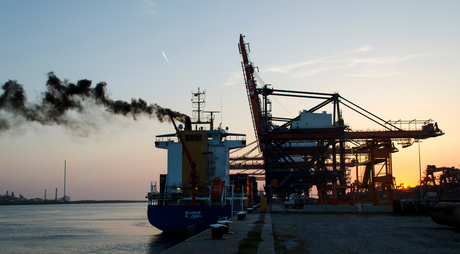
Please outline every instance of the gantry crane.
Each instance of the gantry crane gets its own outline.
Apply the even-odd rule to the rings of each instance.
[[[240,34],[239,49],[243,59],[242,66],[255,133],[257,144],[263,156],[263,168],[265,172],[265,183],[275,195],[284,196],[297,192],[307,193],[312,185],[317,186],[320,202],[339,203],[344,200],[346,190],[356,188],[358,192],[358,198],[376,204],[391,204],[393,183],[391,154],[397,151],[392,142],[396,141],[406,147],[419,140],[439,136],[444,134],[432,120],[424,121],[415,121],[403,122],[412,128],[402,128],[403,121],[392,122],[384,120],[336,93],[323,93],[274,89],[266,85],[258,87],[255,75],[255,68],[248,58],[249,46],[243,40],[244,36]],[[272,115],[270,96],[279,96],[321,100],[316,106],[302,112],[295,118],[276,117]],[[383,131],[354,131],[344,124],[341,111],[341,107],[349,108],[383,127]],[[349,172],[351,167],[356,167],[357,177],[356,183],[349,185]],[[332,105],[332,115],[325,112],[317,113],[328,105]],[[362,173],[357,173],[361,167],[365,167]],[[246,159],[242,156],[233,161]],[[260,161],[261,157],[253,158]]]
[[[423,190],[424,196],[428,196],[433,193],[435,198],[450,198],[454,199],[460,197],[460,169],[453,167],[437,167],[434,165],[428,165],[425,171],[425,175],[422,182],[424,186]]]

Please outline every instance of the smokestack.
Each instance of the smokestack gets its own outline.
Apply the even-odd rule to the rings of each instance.
[[[55,201],[57,201],[57,191],[58,189],[56,187],[55,194]]]
[[[192,125],[190,117],[186,116],[185,121],[185,130],[192,130]]]
[[[44,200],[46,200],[46,190],[45,188],[44,196]]]

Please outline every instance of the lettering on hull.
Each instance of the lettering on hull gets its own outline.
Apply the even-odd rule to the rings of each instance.
[[[185,219],[198,219],[202,218],[202,216],[201,211],[185,211]]]

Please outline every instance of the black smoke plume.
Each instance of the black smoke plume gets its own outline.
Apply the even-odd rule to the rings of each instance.
[[[26,94],[22,85],[18,83],[14,80],[10,80],[2,86],[3,93],[0,97],[0,114],[2,110],[9,113],[15,118],[19,116],[30,122],[36,122],[43,125],[63,125],[67,127],[75,123],[76,119],[70,119],[66,116],[66,112],[73,111],[81,113],[85,110],[85,101],[91,100],[95,104],[103,107],[112,114],[116,115],[131,116],[135,121],[140,115],[156,118],[161,122],[165,120],[170,120],[167,110],[156,104],[152,104],[148,105],[147,102],[141,99],[133,99],[129,102],[119,100],[113,101],[106,93],[106,89],[107,83],[103,82],[98,83],[93,89],[92,85],[92,81],[85,79],[80,80],[76,84],[65,81],[61,81],[53,72],[49,72],[46,85],[47,89],[38,103],[28,103]],[[0,132],[9,130],[12,126],[10,118],[0,118]],[[171,111],[174,119],[180,122],[185,122],[186,115],[175,111]]]

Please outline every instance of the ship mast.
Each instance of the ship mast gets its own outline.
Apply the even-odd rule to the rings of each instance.
[[[195,125],[204,124],[209,124],[210,126],[210,130],[214,130],[213,120],[214,122],[214,114],[217,113],[221,113],[218,111],[205,111],[201,109],[204,108],[206,101],[205,102],[205,97],[206,91],[200,91],[200,89],[198,86],[198,92],[192,92],[192,97],[191,102],[192,100],[192,106],[197,109],[193,109],[193,114],[197,117],[195,122],[192,122],[192,124],[197,124]],[[202,120],[203,116],[203,113],[208,113],[210,114],[209,119],[209,121]]]
[[[205,96],[206,92],[205,90],[201,92],[200,93],[200,89],[198,86],[198,92],[192,92],[192,106],[198,109],[193,110],[193,114],[197,116],[197,121],[193,123],[198,124],[207,123],[205,122],[201,122],[201,118],[203,111],[201,108],[203,106],[204,108],[205,100]]]

